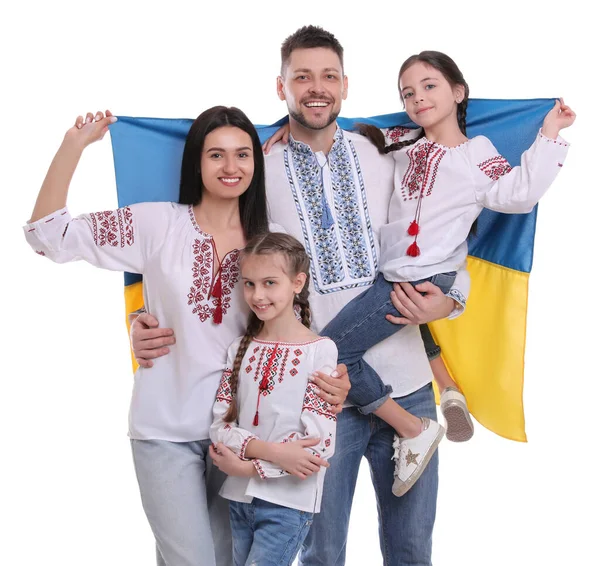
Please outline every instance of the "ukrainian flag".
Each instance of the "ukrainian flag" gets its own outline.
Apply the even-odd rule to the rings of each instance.
[[[472,415],[484,426],[502,437],[519,441],[526,441],[523,401],[523,384],[528,285],[532,265],[537,206],[530,214],[510,215],[484,210],[478,221],[477,235],[470,240],[468,263],[472,286],[465,313],[457,319],[437,321],[431,325],[434,336],[442,348],[444,360],[451,374],[466,395]],[[185,138],[193,120],[119,117],[119,121],[110,127],[119,207],[149,201],[178,201],[180,168]],[[469,103],[467,124],[468,136],[486,135],[512,166],[520,165],[520,156],[533,142],[547,112],[553,107],[554,99],[515,100],[472,99]],[[382,128],[398,126],[415,127],[404,112],[367,118],[339,118],[338,122],[342,128],[350,130],[358,122],[370,123]],[[141,276],[125,273],[126,314],[143,306]],[[266,140],[286,119],[269,126],[256,126],[262,141]]]

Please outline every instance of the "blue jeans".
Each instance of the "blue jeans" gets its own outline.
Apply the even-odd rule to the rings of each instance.
[[[230,502],[230,518],[233,537],[233,566],[291,566],[307,534],[313,519],[313,513],[296,510],[255,498],[251,503]]]
[[[345,564],[346,545],[351,506],[360,464],[363,456],[367,458],[369,464],[378,507],[380,544],[384,566],[431,566],[432,533],[435,519],[438,482],[438,455],[436,451],[422,475],[411,489],[401,497],[393,497],[392,490],[394,468],[392,444],[395,430],[374,415],[363,415],[355,407],[345,408],[338,416],[335,453],[329,461],[330,466],[325,477],[321,513],[315,514],[313,524],[303,545],[299,562],[300,566],[341,566]],[[412,414],[436,420],[436,409],[432,386],[428,385],[409,395],[394,400]],[[374,559],[368,565],[381,563]]]
[[[329,337],[335,342],[338,349],[338,363],[344,363],[347,367],[352,386],[347,399],[362,412],[367,415],[377,409],[388,398],[391,388],[385,385],[373,368],[362,359],[367,350],[405,327],[388,321],[385,317],[388,314],[399,316],[398,312],[391,301],[390,294],[394,287],[380,273],[374,284],[366,291],[348,303],[323,330],[320,335]],[[427,279],[411,282],[413,286],[429,280],[445,293],[451,290],[457,272],[449,272],[435,275]]]
[[[156,541],[157,566],[232,566],[232,544],[229,518],[228,501],[217,495],[226,476],[213,464],[208,452],[210,439],[191,442],[172,442],[161,440],[131,440],[134,463],[144,509]]]

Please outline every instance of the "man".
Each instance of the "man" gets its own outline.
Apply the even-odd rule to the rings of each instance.
[[[291,138],[287,144],[277,144],[265,158],[267,191],[271,220],[302,241],[311,257],[311,304],[315,331],[319,331],[351,300],[373,283],[378,271],[378,236],[380,227],[386,223],[388,207],[393,188],[393,162],[390,156],[381,156],[365,137],[340,130],[335,122],[347,93],[348,81],[343,71],[343,49],[333,35],[315,26],[306,26],[293,33],[282,45],[282,66],[277,85],[278,97],[288,105]],[[326,474],[321,512],[316,515],[300,556],[301,566],[340,566],[344,564],[350,509],[362,456],[368,459],[378,504],[381,548],[386,566],[431,565],[431,541],[436,508],[438,459],[436,453],[421,477],[407,494],[399,498],[391,494],[394,477],[393,447],[394,429],[374,416],[363,414],[353,407],[347,407],[338,416],[336,450]],[[410,326],[369,350],[365,358],[391,387],[393,399],[414,415],[436,420],[436,410],[431,383],[432,375],[417,326]],[[461,305],[428,283],[425,298],[404,283],[391,300],[402,315],[400,323],[421,323],[448,316],[453,310],[465,306],[460,291],[454,293]],[[149,352],[143,341],[156,335],[134,328],[133,345],[138,358],[156,357],[159,352]]]

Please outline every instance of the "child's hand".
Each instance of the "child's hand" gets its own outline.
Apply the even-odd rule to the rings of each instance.
[[[257,475],[256,469],[251,461],[242,460],[227,447],[223,443],[219,443],[215,446],[211,444],[209,447],[209,454],[213,461],[216,467],[229,476],[244,477],[251,477]]]
[[[76,145],[82,150],[93,142],[101,140],[108,130],[109,125],[117,121],[117,119],[108,109],[105,114],[99,110],[95,115],[88,112],[85,119],[81,115],[76,118],[75,125],[66,132],[65,137],[65,142]]]
[[[319,438],[310,438],[301,440],[272,445],[272,455],[267,459],[276,464],[287,472],[304,480],[309,476],[319,471],[321,466],[325,467],[329,467],[329,463],[315,454],[305,449],[305,448],[319,444]]]
[[[556,139],[561,129],[571,126],[575,122],[576,114],[571,109],[571,108],[565,105],[563,99],[561,98],[555,102],[555,105],[546,116],[544,120],[541,132],[547,137],[552,139]]]

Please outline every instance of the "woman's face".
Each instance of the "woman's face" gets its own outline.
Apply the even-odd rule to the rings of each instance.
[[[254,158],[252,140],[249,134],[235,126],[223,126],[212,131],[206,136],[201,157],[201,169],[204,197],[209,195],[214,198],[227,200],[237,198],[247,190],[251,183],[254,172]]]

